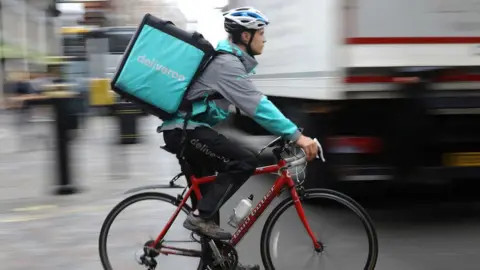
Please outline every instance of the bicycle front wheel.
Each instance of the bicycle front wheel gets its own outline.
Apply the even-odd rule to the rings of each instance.
[[[311,239],[299,218],[292,198],[288,198],[279,203],[269,216],[264,226],[261,237],[261,255],[263,263],[266,269],[304,269],[308,270],[319,269],[323,270],[338,269],[355,269],[374,270],[378,255],[378,240],[372,220],[362,206],[346,195],[332,190],[322,189],[305,190],[301,200],[307,221],[317,239],[323,247],[322,251],[315,250]]]

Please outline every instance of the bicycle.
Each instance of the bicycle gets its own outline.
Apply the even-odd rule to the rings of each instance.
[[[378,238],[372,220],[360,204],[345,194],[330,189],[303,189],[303,182],[296,182],[291,176],[289,169],[307,164],[306,156],[299,157],[295,155],[291,157],[282,158],[283,153],[292,154],[293,144],[278,137],[258,152],[258,156],[267,148],[273,148],[272,152],[278,161],[278,164],[256,168],[254,175],[269,174],[273,173],[279,176],[267,193],[241,222],[230,241],[219,241],[210,239],[205,236],[200,236],[200,240],[194,238],[195,233],[191,233],[191,238],[201,244],[201,250],[196,250],[177,248],[165,244],[164,237],[181,210],[187,214],[192,211],[192,207],[188,205],[187,201],[193,193],[198,198],[202,198],[199,185],[215,181],[216,175],[198,178],[190,176],[190,185],[185,187],[174,184],[183,173],[174,177],[167,186],[157,185],[137,188],[126,193],[133,193],[148,189],[165,188],[183,188],[183,192],[176,197],[164,193],[154,192],[142,192],[131,196],[118,203],[107,216],[102,226],[99,239],[99,251],[102,264],[105,269],[112,269],[106,250],[107,235],[116,216],[127,207],[136,202],[150,199],[163,201],[174,205],[176,209],[156,239],[147,241],[143,247],[143,254],[137,259],[138,263],[150,270],[156,269],[157,264],[156,259],[160,254],[199,257],[200,261],[198,269],[235,269],[238,263],[238,256],[235,247],[249,231],[275,198],[279,196],[286,190],[290,190],[290,197],[283,199],[273,210],[268,217],[264,225],[261,236],[261,257],[265,269],[275,269],[272,260],[269,244],[272,238],[272,229],[279,218],[289,207],[294,206],[303,225],[312,242],[312,247],[318,253],[325,252],[325,246],[313,233],[305,215],[302,203],[319,198],[338,203],[356,214],[362,223],[368,238],[368,253],[364,270],[374,270],[378,255]],[[320,156],[324,162],[322,146],[318,142]]]

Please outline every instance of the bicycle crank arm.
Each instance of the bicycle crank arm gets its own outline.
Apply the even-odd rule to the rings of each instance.
[[[162,246],[158,252],[164,255],[174,255],[192,257],[200,257],[202,256],[202,252],[197,250],[185,249],[172,247],[166,246]]]

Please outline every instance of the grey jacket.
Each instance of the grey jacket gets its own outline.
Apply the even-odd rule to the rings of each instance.
[[[297,126],[284,116],[272,102],[256,88],[249,78],[250,75],[254,74],[254,70],[258,63],[254,58],[244,52],[237,46],[226,40],[220,42],[216,49],[224,53],[217,55],[193,85],[187,95],[188,100],[200,100],[193,103],[192,121],[191,119],[187,125],[187,129],[193,129],[199,126],[206,126],[210,127],[215,125],[228,117],[229,111],[229,106],[233,105],[239,109],[268,131],[277,136],[281,136],[286,139],[296,141],[300,136],[300,132]],[[159,131],[169,130],[177,128],[183,128],[185,112],[179,112],[172,120],[164,121]],[[223,98],[221,99],[209,100],[206,98],[216,93],[220,94]]]

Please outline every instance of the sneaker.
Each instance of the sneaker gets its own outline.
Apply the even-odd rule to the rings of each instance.
[[[258,265],[243,265],[239,263],[238,264],[236,268],[236,270],[260,270],[260,266]]]
[[[221,228],[213,221],[207,221],[199,217],[195,217],[192,212],[186,219],[182,225],[187,229],[209,237],[213,239],[222,240],[229,240],[233,237],[230,233],[225,231]]]

